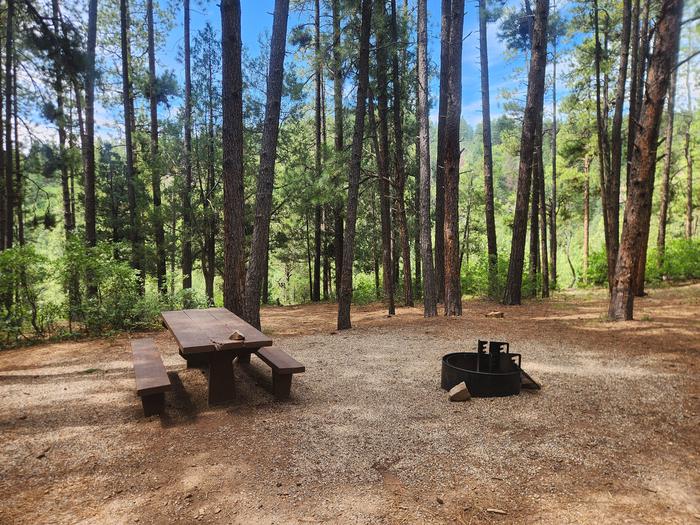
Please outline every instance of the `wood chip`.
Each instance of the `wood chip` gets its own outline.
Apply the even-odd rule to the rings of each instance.
[[[490,513],[500,514],[503,515],[507,514],[507,512],[503,510],[494,508],[487,508],[486,511]]]

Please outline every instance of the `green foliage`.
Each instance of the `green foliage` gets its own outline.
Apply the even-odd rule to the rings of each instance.
[[[646,264],[646,282],[651,283],[665,281],[679,281],[700,278],[700,240],[675,239],[667,242],[665,256],[662,266],[658,267],[658,255],[655,247],[649,249]],[[596,251],[590,255],[588,272],[586,276],[588,285],[607,286],[607,263],[605,251]]]
[[[49,271],[48,260],[36,252],[33,246],[20,246],[0,252],[0,343],[5,344],[15,342],[20,338],[27,338],[26,331],[31,330],[40,335],[52,332],[60,315],[58,306],[44,300]]]
[[[646,280],[652,282],[666,280],[679,280],[700,279],[700,240],[673,239],[666,244],[665,255],[663,262],[660,269],[658,265],[658,254],[656,248],[649,250],[647,261],[646,274]]]
[[[461,275],[462,283],[462,292],[467,295],[486,297],[490,296],[494,299],[501,299],[507,278],[509,260],[504,254],[499,255],[497,267],[497,287],[491,295],[489,288],[488,269],[488,254],[482,253],[481,255],[463,264]]]
[[[353,275],[353,304],[358,305],[362,305],[371,303],[377,301],[377,299],[374,276],[368,273],[363,272],[361,273],[357,273]]]

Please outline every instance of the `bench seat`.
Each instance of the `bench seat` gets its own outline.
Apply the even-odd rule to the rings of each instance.
[[[153,339],[148,338],[130,340],[132,349],[137,393],[141,398],[145,416],[162,413],[164,408],[164,392],[170,390],[172,386],[159,352]]]
[[[289,397],[291,388],[291,382],[293,374],[305,372],[305,367],[300,363],[280,349],[268,347],[257,349],[256,355],[268,365],[272,368],[273,388],[273,394],[278,399],[285,399]]]

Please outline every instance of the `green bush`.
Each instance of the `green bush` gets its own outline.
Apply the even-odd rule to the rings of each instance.
[[[488,254],[483,254],[476,258],[472,258],[468,263],[464,262],[462,266],[461,278],[462,294],[487,297],[490,296],[495,299],[500,299],[503,294],[506,281],[509,261],[506,257],[499,256],[497,267],[497,279],[496,288],[492,293],[489,289],[488,268]]]
[[[353,276],[353,304],[362,305],[371,303],[377,301],[377,299],[374,276],[375,275],[366,273],[360,273]]]
[[[650,247],[647,254],[645,279],[647,283],[659,282],[663,280],[675,281],[679,280],[700,279],[700,240],[675,239],[667,242],[663,264],[659,268],[658,261],[658,253],[655,247]],[[591,254],[589,261],[589,267],[586,275],[588,285],[607,286],[607,260],[605,251],[598,251]]]
[[[3,344],[8,344],[22,338],[29,338],[28,331],[41,335],[51,332],[54,328],[59,315],[56,305],[45,301],[45,293],[47,286],[47,279],[50,275],[48,259],[38,254],[32,246],[19,246],[0,252],[0,334]]]

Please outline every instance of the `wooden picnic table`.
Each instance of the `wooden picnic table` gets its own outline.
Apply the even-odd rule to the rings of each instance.
[[[250,361],[250,355],[262,347],[271,346],[273,340],[225,308],[208,308],[161,312],[163,322],[173,335],[178,345],[180,354],[190,363],[190,359],[208,363],[208,404],[222,403],[231,400],[234,396],[233,360],[237,357],[239,362],[246,363]],[[244,339],[236,340],[229,339],[236,330],[243,335]]]

